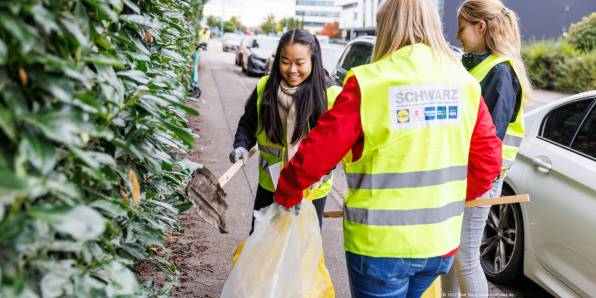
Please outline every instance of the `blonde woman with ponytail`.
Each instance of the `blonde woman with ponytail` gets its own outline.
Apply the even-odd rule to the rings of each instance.
[[[520,54],[521,40],[516,13],[504,6],[500,0],[466,0],[458,10],[458,32],[456,38],[461,41],[465,53],[462,58],[463,65],[480,83],[484,100],[492,116],[498,138],[502,140],[503,147],[501,175],[493,183],[492,188],[480,198],[498,197],[501,193],[503,179],[514,162],[519,146],[524,135],[523,114],[523,103],[532,90]],[[488,297],[487,281],[480,264],[480,247],[486,221],[490,210],[489,206],[466,208],[464,214],[460,247],[455,257],[454,265],[447,276],[443,277],[442,284],[444,292],[452,295],[460,293],[467,297]]]
[[[303,190],[327,173],[343,160],[349,191],[344,201],[344,244],[352,298],[381,297],[419,297],[439,275],[448,273],[459,245],[465,198],[475,199],[492,187],[492,181],[500,174],[501,146],[487,108],[481,98],[480,85],[452,55],[443,36],[438,10],[432,0],[385,0],[377,14],[377,38],[374,51],[373,63],[352,68],[347,76],[346,82],[333,107],[318,119],[317,125],[301,143],[297,152],[281,173],[274,197],[277,203],[289,208],[301,202]]]

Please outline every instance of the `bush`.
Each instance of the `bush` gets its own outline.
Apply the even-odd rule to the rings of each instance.
[[[576,48],[583,52],[589,52],[596,49],[596,12],[593,12],[591,15],[583,17],[581,21],[577,23],[571,25],[569,31],[562,36],[566,40]]]
[[[557,72],[559,75],[554,82],[554,89],[567,93],[577,93],[592,90],[596,90],[596,49],[591,52],[579,55],[575,57],[568,57],[557,66]]]
[[[196,111],[185,105],[192,32],[190,28],[194,15],[190,0],[63,0],[59,1],[30,0],[26,1],[0,1],[0,297],[104,297],[161,294],[178,281],[179,268],[154,253],[163,245],[163,238],[170,228],[178,228],[176,214],[190,206],[179,193],[194,164],[178,159],[175,154],[188,150],[193,143],[193,135],[188,127],[187,113],[197,115]],[[133,261],[147,260],[162,268],[171,282],[157,293],[143,289],[130,269]]]
[[[565,42],[551,41],[539,41],[524,47],[522,50],[522,57],[527,70],[528,75],[534,86],[543,89],[554,89],[555,87],[554,82],[562,75],[558,70],[558,65],[562,63],[569,57],[575,56],[579,54],[573,46]]]

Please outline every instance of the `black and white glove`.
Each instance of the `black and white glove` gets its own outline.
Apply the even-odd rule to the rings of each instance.
[[[248,158],[248,150],[242,147],[237,147],[229,154],[229,158],[232,163],[234,163],[241,159],[246,163],[246,162]]]

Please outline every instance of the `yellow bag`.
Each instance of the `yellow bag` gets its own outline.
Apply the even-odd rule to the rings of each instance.
[[[232,262],[233,267],[229,277],[226,281],[221,296],[222,298],[233,297],[272,297],[294,297],[298,298],[335,297],[334,289],[327,269],[325,265],[322,249],[322,242],[316,212],[311,202],[303,201],[300,213],[296,216],[292,207],[289,212],[279,205],[275,204],[255,212],[255,228],[253,234],[245,241],[239,244],[233,257]]]
[[[421,297],[424,298],[438,298],[442,297],[441,277],[437,277],[430,287],[425,291]]]

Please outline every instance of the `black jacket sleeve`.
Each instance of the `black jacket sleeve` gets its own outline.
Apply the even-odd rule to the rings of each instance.
[[[243,147],[248,150],[255,145],[257,140],[256,136],[258,125],[257,98],[257,92],[255,88],[245,104],[245,112],[241,117],[239,121],[235,136],[233,147],[235,148],[239,147]]]
[[[509,63],[503,62],[492,68],[484,79],[480,82],[482,90],[482,95],[490,113],[494,123],[498,137],[503,140],[509,123],[514,121],[521,105],[521,89],[519,81]]]

